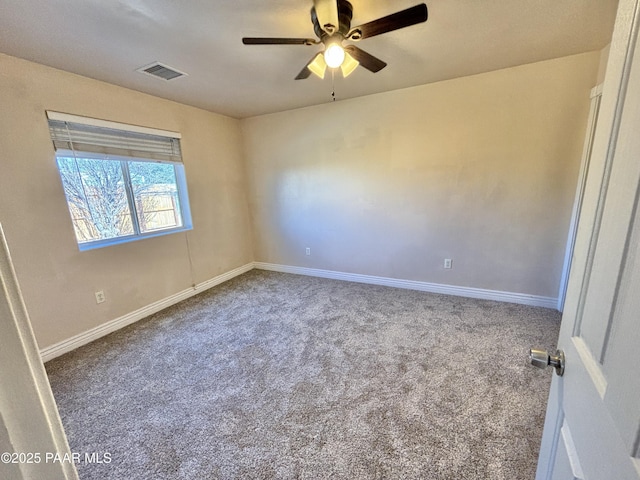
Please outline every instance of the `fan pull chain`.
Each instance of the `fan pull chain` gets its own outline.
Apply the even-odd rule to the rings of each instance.
[[[336,102],[335,89],[335,79],[334,75],[335,73],[334,69],[331,69],[332,83],[332,101]]]

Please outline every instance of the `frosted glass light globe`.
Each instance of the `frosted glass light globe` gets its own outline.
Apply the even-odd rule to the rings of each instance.
[[[332,44],[328,46],[324,53],[324,58],[327,65],[331,68],[336,68],[340,66],[343,62],[345,58],[345,53],[343,49],[340,45],[336,44]]]

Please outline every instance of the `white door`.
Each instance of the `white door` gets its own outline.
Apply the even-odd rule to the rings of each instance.
[[[558,345],[567,358],[563,377],[553,376],[536,480],[640,480],[640,207],[640,46],[638,42],[639,0],[620,0],[603,90],[601,109],[585,191]]]

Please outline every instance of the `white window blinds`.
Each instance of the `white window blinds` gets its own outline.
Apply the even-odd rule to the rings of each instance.
[[[55,112],[47,112],[50,132],[53,143],[56,150],[66,150],[76,152],[85,152],[108,156],[176,162],[181,162],[180,135],[176,133],[139,127],[68,115]]]

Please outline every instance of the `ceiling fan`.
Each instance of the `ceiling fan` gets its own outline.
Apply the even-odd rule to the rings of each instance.
[[[327,68],[335,69],[340,68],[345,78],[360,65],[374,73],[378,72],[385,67],[386,63],[352,44],[342,45],[345,40],[357,41],[427,21],[428,15],[427,6],[423,3],[415,6],[352,28],[351,23],[353,12],[352,4],[346,0],[314,0],[314,5],[311,9],[311,20],[313,24],[315,33],[319,40],[308,38],[285,38],[243,37],[242,42],[246,45],[313,45],[324,44],[324,51],[315,54],[295,78],[296,80],[307,79],[312,72],[323,79]]]

